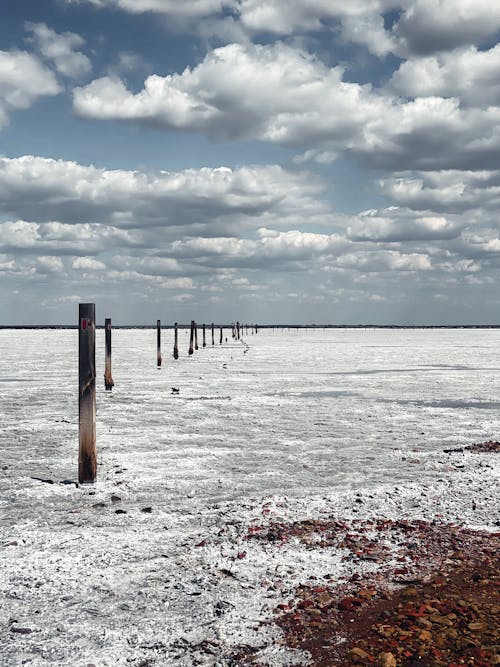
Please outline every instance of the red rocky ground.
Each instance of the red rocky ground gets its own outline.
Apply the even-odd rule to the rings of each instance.
[[[275,609],[275,623],[282,629],[285,643],[291,648],[307,651],[312,659],[307,664],[317,667],[376,665],[383,667],[457,667],[463,665],[490,667],[500,664],[500,533],[484,532],[432,521],[374,519],[370,520],[309,520],[291,523],[272,523],[266,526],[253,526],[248,529],[247,539],[280,545],[298,539],[306,549],[333,549],[353,565],[350,580],[338,582],[322,571],[297,588],[294,597]],[[464,448],[476,452],[492,453],[500,451],[500,442],[486,442]],[[236,665],[259,664],[251,654],[243,652],[236,656]]]

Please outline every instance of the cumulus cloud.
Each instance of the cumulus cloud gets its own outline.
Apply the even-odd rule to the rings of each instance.
[[[57,71],[64,76],[72,78],[78,78],[90,72],[92,68],[89,58],[81,52],[76,50],[84,44],[84,40],[80,35],[69,32],[58,34],[44,23],[36,23],[26,22],[26,29],[33,35],[32,39],[42,56],[53,63]]]
[[[496,213],[500,205],[500,171],[496,170],[489,171],[485,170],[476,171],[443,170],[413,173],[406,173],[385,179],[380,182],[381,191],[393,201],[402,206],[418,210],[446,211],[450,213],[461,213],[471,210]]]
[[[477,43],[494,35],[500,28],[500,8],[490,0],[348,0],[295,0],[291,2],[284,0],[194,0],[190,2],[176,2],[172,0],[65,0],[69,4],[87,3],[99,8],[115,8],[135,14],[154,12],[167,18],[169,22],[189,24],[204,32],[209,25],[214,34],[238,36],[245,42],[245,36],[266,33],[282,37],[318,31],[333,31],[340,34],[343,40],[363,45],[373,54],[383,57],[392,52],[406,57],[410,55],[428,55]],[[385,22],[391,12],[399,13],[400,17],[394,26],[386,27]]]
[[[474,47],[444,53],[434,56],[412,59],[402,63],[391,79],[391,85],[393,89],[404,96],[415,97],[455,97],[459,99],[462,106],[477,107],[500,106],[500,84],[498,73],[500,66],[500,43],[486,51],[481,51]]]
[[[61,255],[84,255],[102,252],[117,245],[124,247],[134,247],[140,244],[137,238],[130,232],[118,229],[108,225],[92,224],[88,223],[76,225],[54,222],[39,223],[22,220],[0,223],[0,251],[5,252],[13,252],[29,254],[44,254],[55,253]]]
[[[86,271],[100,271],[105,269],[106,265],[101,261],[95,259],[91,257],[78,257],[73,260],[72,264],[72,268],[74,269]]]
[[[20,158],[0,158],[0,198],[4,212],[19,218],[41,222],[59,220],[73,224],[100,223],[123,229],[178,228],[216,235],[233,228],[256,227],[266,224],[269,219],[284,222],[299,215],[307,222],[328,214],[329,208],[322,199],[323,185],[317,178],[302,172],[290,172],[278,166],[243,167],[239,169],[221,168],[190,169],[179,172],[146,172],[102,169],[66,161],[25,156]]]
[[[342,68],[326,66],[310,54],[278,42],[270,46],[233,44],[211,51],[197,67],[164,77],[154,75],[147,78],[143,90],[137,93],[131,93],[120,79],[106,77],[74,90],[74,109],[84,117],[141,123],[167,129],[180,129],[205,133],[215,138],[230,140],[259,139],[294,148],[305,148],[304,158],[325,161],[339,155],[354,157],[368,166],[390,169],[412,168],[417,169],[475,168],[489,166],[496,162],[500,143],[500,106],[481,109],[462,109],[457,98],[421,97],[408,101],[375,91],[370,86],[344,81]]]
[[[60,91],[60,87],[52,71],[45,67],[36,56],[23,51],[0,51],[0,130],[8,124],[10,115],[16,110],[29,108],[39,97],[57,95]]]
[[[189,0],[189,2],[179,2],[176,0],[65,0],[69,4],[78,4],[89,3],[99,8],[117,8],[135,14],[141,14],[150,12],[161,14],[168,18],[175,19],[197,19],[219,13],[226,7],[231,7],[235,5],[235,0]]]
[[[445,216],[427,215],[417,215],[412,211],[392,207],[381,211],[373,210],[362,212],[347,229],[347,236],[354,241],[393,242],[404,243],[418,241],[450,240],[456,238],[460,235],[462,227],[454,221],[450,221]]]
[[[38,270],[42,272],[53,273],[60,273],[63,269],[63,263],[61,258],[56,256],[39,256],[37,259]]]
[[[397,250],[379,250],[372,252],[361,251],[356,253],[349,253],[343,256],[338,259],[338,265],[345,268],[351,268],[370,273],[376,272],[397,271],[407,272],[424,271],[428,271],[432,269],[431,260],[427,254],[419,253],[403,253]]]
[[[408,4],[395,28],[395,32],[402,41],[406,52],[410,54],[426,55],[442,51],[450,50],[478,42],[497,33],[500,28],[500,5],[490,0],[414,0]]]

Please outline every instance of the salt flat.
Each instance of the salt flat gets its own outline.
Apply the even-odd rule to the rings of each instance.
[[[369,330],[262,331],[238,341],[207,347],[188,357],[188,333],[180,332],[180,360],[172,360],[172,332],[163,332],[163,367],[156,369],[156,331],[131,329],[113,331],[113,392],[104,392],[104,334],[97,331],[97,404],[98,480],[94,487],[77,488],[77,330],[0,331],[1,459],[0,482],[0,665],[230,665],[235,645],[248,644],[260,648],[259,659],[270,664],[305,664],[308,656],[284,649],[277,628],[259,625],[299,582],[325,568],[341,577],[351,565],[331,551],[305,552],[298,543],[272,547],[245,542],[246,529],[257,522],[326,516],[376,516],[439,519],[492,530],[498,520],[498,466],[495,456],[442,452],[500,436],[500,330]],[[281,586],[272,590],[261,583],[275,579],[278,572]],[[12,626],[30,629],[28,634],[12,633]]]

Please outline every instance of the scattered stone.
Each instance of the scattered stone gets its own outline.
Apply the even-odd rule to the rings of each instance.
[[[13,633],[22,634],[30,634],[34,631],[31,628],[19,626],[11,626],[9,630]]]
[[[478,443],[465,447],[466,450],[475,452],[484,453],[496,453],[500,452],[500,442],[496,441],[487,441],[489,442]]]
[[[146,513],[151,513],[153,508],[149,506],[147,507],[145,507],[141,508],[141,512]]]
[[[127,513],[126,510],[121,509],[117,509],[116,511],[115,509],[115,514],[125,514]]]
[[[397,667],[397,663],[396,659],[392,653],[388,652],[385,652],[380,655],[379,662],[380,667]]]
[[[114,504],[121,502],[121,497],[113,494],[111,497],[111,502]]]

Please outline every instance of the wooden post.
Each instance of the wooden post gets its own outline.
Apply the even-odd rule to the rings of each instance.
[[[112,349],[111,342],[111,335],[112,330],[110,318],[106,318],[105,321],[105,374],[104,372],[105,388],[106,390],[110,391],[114,385],[111,368],[111,353]]]
[[[96,477],[97,469],[96,442],[96,395],[95,372],[95,303],[81,303],[79,307],[79,483],[93,483]]]
[[[236,336],[237,340],[240,340],[240,323],[238,322],[236,322]]]
[[[258,332],[258,328],[256,324],[255,326],[255,332],[257,335]]]
[[[203,348],[207,347],[206,346],[206,328],[205,324],[202,325],[203,335]]]
[[[178,359],[179,355],[178,348],[178,326],[176,322],[174,325],[174,342],[173,355],[174,359]]]
[[[157,319],[157,367],[161,367],[162,362],[161,349],[161,321]]]
[[[249,336],[248,335],[248,325],[245,325],[245,335]]]
[[[197,325],[198,324],[194,323],[194,349],[197,350],[199,349],[198,346],[197,326]]]
[[[220,345],[222,345],[223,341],[223,327],[220,327]]]
[[[190,336],[190,342],[188,354],[192,355],[194,350],[193,346],[194,344],[194,322],[192,319],[191,323]]]
[[[215,344],[214,331],[214,323],[212,323],[211,326],[212,342],[212,346],[216,345]]]

